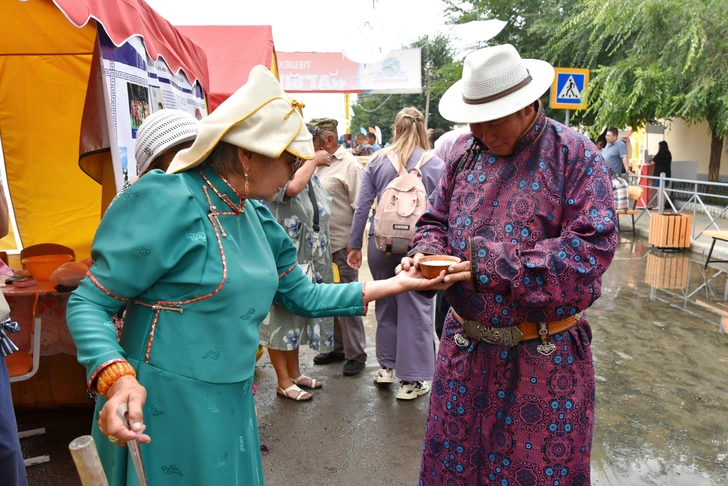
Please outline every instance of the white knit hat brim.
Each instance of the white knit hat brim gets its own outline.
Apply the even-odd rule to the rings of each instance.
[[[162,109],[152,114],[145,119],[137,131],[137,135],[135,147],[135,158],[139,175],[145,173],[156,158],[169,149],[180,144],[192,141],[196,138],[196,128],[198,121],[194,116],[184,111],[171,109]]]

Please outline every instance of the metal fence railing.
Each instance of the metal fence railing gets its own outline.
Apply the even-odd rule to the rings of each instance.
[[[692,239],[698,239],[704,231],[709,229],[722,230],[718,221],[724,216],[728,217],[728,183],[700,181],[664,177],[664,172],[658,176],[631,176],[630,184],[644,188],[642,199],[638,203],[636,209],[641,211],[635,218],[635,222],[644,216],[651,217],[652,212],[663,213],[667,204],[675,212],[679,214],[693,213]],[[709,221],[706,226],[704,221],[699,223],[697,218],[698,208],[702,208]],[[724,228],[728,230],[728,222],[724,222]],[[659,186],[654,186],[654,181],[659,181]]]
[[[707,229],[728,230],[728,183],[713,182],[668,178],[661,176],[631,176],[630,184],[643,188],[643,195],[635,208],[639,211],[634,220],[646,216],[650,219],[653,213],[663,213],[666,207],[679,214],[692,214],[692,239],[698,239]],[[722,335],[727,332],[728,328],[723,325],[728,313],[728,268],[707,268],[701,259],[677,255],[672,258],[685,259],[684,263],[673,276],[682,280],[676,284],[671,278],[661,275],[654,278],[646,278],[650,286],[649,299],[659,301],[677,310],[685,312],[693,318],[708,322],[717,327]],[[653,265],[658,270],[675,269],[675,265]],[[645,256],[649,268],[651,248]],[[706,214],[705,218],[696,218],[698,212]],[[714,313],[718,317],[710,319],[710,313]]]

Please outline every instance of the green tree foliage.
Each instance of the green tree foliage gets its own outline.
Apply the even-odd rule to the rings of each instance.
[[[662,120],[681,118],[690,123],[707,122],[711,131],[710,180],[718,180],[723,139],[728,133],[728,1],[724,0],[583,0],[542,1],[516,0],[443,0],[447,6],[448,19],[454,23],[495,18],[508,21],[508,25],[491,43],[511,43],[517,47],[522,56],[544,59],[556,66],[588,68],[592,70],[588,95],[589,109],[575,113],[573,121],[585,126],[594,136],[608,126],[631,126],[636,128]],[[563,120],[563,110],[548,113],[554,118]]]
[[[421,47],[422,51],[422,71],[423,93],[419,94],[383,95],[385,94],[359,95],[356,102],[353,106],[353,114],[351,122],[351,131],[354,137],[361,127],[379,126],[382,132],[382,138],[385,143],[390,142],[393,136],[393,125],[396,114],[403,108],[407,106],[414,106],[424,114],[426,110],[426,89],[428,67],[432,71],[432,86],[438,82],[440,70],[443,66],[449,66],[453,61],[453,56],[448,37],[439,35],[432,38],[425,36],[415,41],[409,48]],[[449,130],[452,125],[440,116],[437,107],[441,95],[444,90],[438,91],[433,88],[430,100],[428,127]]]
[[[602,59],[590,84],[588,112],[595,116],[596,126],[629,125],[634,127],[678,117],[690,124],[707,121],[711,136],[709,177],[713,182],[719,180],[722,141],[728,130],[728,3],[724,0],[697,0],[690,2],[675,0],[648,0],[637,2],[622,0],[584,0],[585,10],[562,28],[562,35],[550,45],[554,52],[572,51],[577,38],[589,38],[589,48],[580,50],[579,55],[584,62],[593,63],[595,59]]]
[[[544,0],[540,1],[528,0],[443,0],[448,21],[457,24],[478,20],[497,19],[508,22],[501,33],[488,43],[493,44],[511,43],[518,48],[523,57],[544,58],[548,41],[565,21],[569,20],[575,13],[580,11],[581,0]],[[480,43],[472,47],[485,47],[486,43]]]
[[[473,45],[471,50],[492,45],[509,43],[515,46],[523,58],[543,59],[555,66],[593,68],[597,66],[578,64],[577,53],[566,50],[555,52],[549,49],[549,44],[560,32],[563,26],[584,9],[583,0],[544,0],[540,1],[528,0],[443,0],[446,6],[446,15],[449,22],[459,24],[477,20],[498,19],[508,22],[505,28],[493,39]],[[548,92],[541,98],[548,116],[561,121],[565,118],[565,110],[550,110]],[[577,113],[571,118],[575,122],[589,125],[593,122],[593,117],[586,119],[583,113]],[[462,68],[451,72],[457,77],[443,78],[443,84],[451,85],[461,77]],[[584,38],[582,47],[588,47]]]

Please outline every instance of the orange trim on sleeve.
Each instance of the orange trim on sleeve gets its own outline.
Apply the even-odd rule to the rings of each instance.
[[[97,368],[92,375],[87,385],[88,390],[92,392],[98,392],[96,388],[96,384],[95,383],[98,376],[105,368],[115,363],[120,362],[124,362],[127,360],[119,358],[121,359],[116,359],[110,360],[104,363]]]
[[[364,308],[364,314],[362,315],[366,316],[368,312],[368,303],[366,300],[366,286],[367,282],[366,281],[362,283],[362,297]]]
[[[118,296],[114,294],[107,289],[93,276],[89,270],[86,274],[93,283],[103,292],[109,296],[117,300],[124,302],[128,301],[129,299]]]
[[[291,266],[291,267],[277,277],[280,279],[282,278],[292,271],[298,264],[298,263],[295,264]]]

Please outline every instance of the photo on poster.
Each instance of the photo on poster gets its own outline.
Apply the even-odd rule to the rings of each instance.
[[[127,84],[130,114],[132,138],[136,138],[136,131],[144,120],[150,113],[149,100],[149,91],[147,87],[131,83]]]
[[[127,185],[129,181],[128,162],[128,156],[127,147],[123,146],[119,146],[120,161],[122,170],[123,178],[124,185]]]
[[[164,104],[163,95],[161,88],[154,86],[149,87],[151,95],[152,111],[153,113],[157,111],[161,110],[165,108]]]

